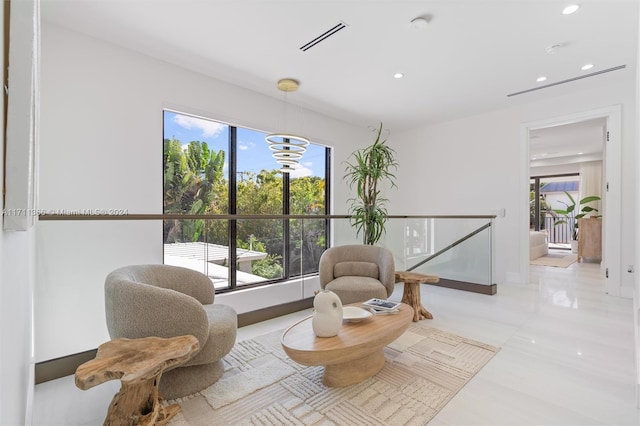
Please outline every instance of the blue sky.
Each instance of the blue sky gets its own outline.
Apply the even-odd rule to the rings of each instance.
[[[211,149],[228,151],[228,125],[187,115],[179,114],[169,111],[164,111],[164,138],[170,139],[174,137],[185,145],[192,141],[199,141],[206,142]],[[272,156],[265,138],[265,133],[242,128],[238,128],[237,136],[238,140],[238,170],[258,173],[261,169],[280,169],[279,165]],[[295,170],[291,173],[291,177],[316,176],[324,176],[324,146],[310,144]],[[225,171],[228,171],[228,161],[225,160]]]

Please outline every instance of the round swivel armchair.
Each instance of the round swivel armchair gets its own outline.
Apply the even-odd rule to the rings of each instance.
[[[235,343],[237,326],[237,316],[235,310],[228,306],[214,303],[215,292],[212,282],[206,275],[190,269],[167,265],[131,265],[113,271],[105,279],[105,305],[107,326],[111,338],[140,338],[154,336],[166,338],[184,335],[194,335],[198,340],[201,348],[190,360],[178,367],[163,373],[160,383],[160,392],[164,398],[170,400],[192,394],[209,386],[219,379],[224,371],[221,359],[230,351]]]
[[[388,249],[369,245],[345,245],[332,247],[326,250],[322,255],[319,262],[319,278],[321,288],[332,291],[339,296],[343,305],[351,303],[362,302],[372,298],[385,299],[392,295],[395,285],[395,267],[393,255]]]

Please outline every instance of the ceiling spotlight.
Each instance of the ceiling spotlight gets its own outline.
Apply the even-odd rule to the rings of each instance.
[[[562,47],[562,44],[558,43],[549,46],[545,49],[548,54],[554,54],[556,53],[558,49]]]
[[[393,76],[394,78],[399,79],[403,77],[405,75],[402,73],[395,73]]]
[[[562,12],[565,15],[567,15],[575,13],[580,7],[580,6],[576,4],[572,4],[565,7]]]
[[[410,28],[417,30],[425,28],[428,24],[428,20],[423,17],[417,17],[412,20],[411,20],[409,24]]]
[[[536,81],[538,82],[542,82],[547,80],[547,77],[545,76],[541,76],[537,78]]]
[[[592,64],[586,64],[581,67],[581,70],[588,70],[594,67],[594,65]]]

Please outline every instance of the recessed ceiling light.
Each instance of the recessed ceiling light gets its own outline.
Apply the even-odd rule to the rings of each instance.
[[[547,77],[545,76],[541,76],[537,78],[536,81],[538,82],[542,82],[547,80]]]
[[[410,28],[417,30],[423,29],[423,28],[427,27],[428,23],[427,19],[423,17],[417,17],[412,20],[411,20],[409,24]]]
[[[580,7],[580,6],[576,4],[572,4],[565,7],[562,12],[565,15],[567,15],[575,13]]]
[[[558,50],[559,49],[563,47],[563,44],[561,43],[556,43],[545,48],[546,52],[549,54],[555,54]]]
[[[578,152],[577,155],[583,155],[583,152]]]
[[[594,65],[592,64],[586,64],[581,67],[582,70],[588,70],[594,67]]]
[[[402,73],[395,73],[393,76],[394,78],[399,79],[403,77],[405,75]]]

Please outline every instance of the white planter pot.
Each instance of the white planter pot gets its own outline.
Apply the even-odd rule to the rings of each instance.
[[[578,242],[577,240],[573,240],[570,242],[571,246],[571,252],[575,254],[578,252]]]

